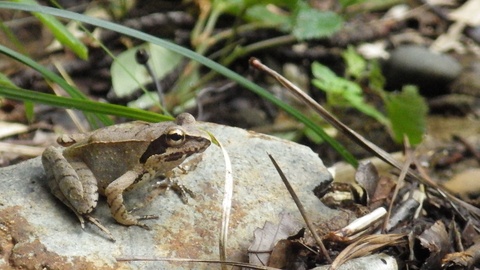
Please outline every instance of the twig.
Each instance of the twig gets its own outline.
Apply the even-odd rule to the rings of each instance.
[[[288,180],[279,166],[276,162],[274,158],[269,154],[268,155],[280,176],[282,180],[294,201],[308,227],[315,239],[323,254],[329,263],[332,263],[332,260],[329,255],[321,239],[317,233],[316,232],[315,228],[307,215],[305,210],[298,197],[290,184]]]

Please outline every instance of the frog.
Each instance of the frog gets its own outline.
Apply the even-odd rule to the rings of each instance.
[[[157,217],[152,215],[144,216],[135,216],[127,210],[124,201],[123,193],[134,188],[140,184],[163,175],[167,175],[182,163],[187,157],[204,152],[210,145],[211,141],[208,133],[198,128],[198,124],[193,116],[187,113],[182,113],[176,117],[174,121],[153,123],[138,121],[128,122],[106,127],[87,133],[83,133],[60,136],[57,141],[62,147],[50,146],[46,148],[42,155],[42,162],[46,175],[48,186],[55,197],[56,197],[75,213],[84,229],[85,218],[96,225],[113,239],[109,231],[94,218],[91,214],[96,207],[100,195],[105,196],[112,216],[118,223],[128,226],[138,226],[149,230],[149,227],[140,220]]]

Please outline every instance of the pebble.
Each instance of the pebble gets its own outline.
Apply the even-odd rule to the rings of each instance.
[[[425,96],[436,96],[447,93],[448,88],[448,84],[458,77],[462,70],[461,65],[452,57],[448,55],[435,53],[424,47],[416,45],[404,45],[397,48],[392,51],[389,59],[384,64],[384,74],[387,80],[387,89],[396,90],[400,90],[403,85],[409,84],[413,84],[418,86],[421,94]]]

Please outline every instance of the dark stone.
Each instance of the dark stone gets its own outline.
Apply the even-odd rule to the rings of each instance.
[[[400,90],[403,85],[412,84],[418,86],[421,94],[425,96],[437,96],[448,92],[448,86],[460,73],[462,69],[461,65],[453,58],[447,55],[434,53],[427,48],[415,45],[410,45],[406,46],[401,46],[392,51],[391,56],[385,63],[383,72],[387,80],[387,89],[392,90]]]

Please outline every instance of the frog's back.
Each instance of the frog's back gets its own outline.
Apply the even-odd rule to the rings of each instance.
[[[141,156],[148,146],[147,142],[141,141],[128,141],[124,142],[99,142],[87,144],[77,147],[66,154],[70,159],[77,158],[82,160],[90,169],[97,179],[97,180],[101,194],[108,184],[112,182],[119,177],[139,164]]]
[[[85,143],[108,142],[134,141],[135,140],[152,140],[159,137],[163,132],[166,127],[169,126],[169,122],[157,123],[151,123],[140,121],[132,121],[134,122],[129,122],[115,125],[96,130],[91,133],[88,139]]]

